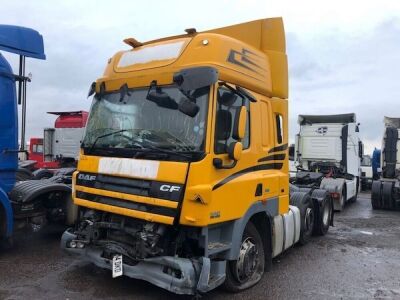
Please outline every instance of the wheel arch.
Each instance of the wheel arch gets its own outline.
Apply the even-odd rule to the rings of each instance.
[[[229,260],[237,260],[244,230],[248,222],[252,222],[257,229],[262,239],[264,247],[264,251],[266,256],[266,263],[265,267],[267,270],[271,267],[272,259],[272,231],[273,217],[279,214],[279,202],[278,197],[274,197],[263,202],[259,201],[254,203],[247,211],[243,217],[233,222],[232,232],[231,247],[227,253],[225,258]]]

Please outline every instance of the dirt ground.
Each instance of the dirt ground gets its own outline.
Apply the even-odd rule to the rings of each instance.
[[[265,274],[262,280],[256,287],[235,295],[230,295],[219,289],[205,295],[202,299],[222,299],[226,297],[235,299],[400,299],[400,212],[380,211],[372,211],[369,194],[363,192],[356,202],[347,206],[344,212],[335,215],[335,227],[331,228],[326,236],[316,238],[304,247],[296,246],[274,260],[273,270]],[[109,271],[100,269],[92,265],[66,255],[59,248],[60,232],[54,233],[47,232],[34,236],[28,235],[17,238],[15,249],[0,252],[0,299],[165,299],[184,299],[142,281],[124,277],[112,279]]]

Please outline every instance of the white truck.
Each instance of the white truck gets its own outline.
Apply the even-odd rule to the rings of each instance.
[[[400,178],[400,151],[398,151],[400,148],[400,118],[384,117],[385,130],[383,136],[382,147],[381,162],[382,174],[380,180],[374,180],[372,184],[371,201],[373,209],[383,209],[400,210],[400,186],[399,182]]]
[[[296,167],[304,173],[298,173],[298,176],[308,176],[306,172],[314,172],[321,173],[323,177],[320,184],[320,188],[328,190],[334,200],[334,210],[342,211],[347,201],[353,202],[356,200],[360,185],[360,181],[361,169],[360,165],[363,152],[363,145],[359,137],[359,123],[356,122],[356,116],[353,112],[348,114],[328,115],[299,115],[298,120],[300,127],[300,132],[296,135],[295,148],[295,157]]]
[[[361,163],[361,190],[364,191],[368,190],[371,188],[373,177],[372,163],[372,159],[370,155],[363,155],[363,157]]]

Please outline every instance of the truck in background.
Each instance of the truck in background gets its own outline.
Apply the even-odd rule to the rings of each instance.
[[[298,242],[304,244],[315,234],[325,234],[331,223],[332,201],[328,192],[315,187],[297,187],[289,184],[288,151],[288,74],[283,21],[279,18],[254,21],[204,32],[188,29],[185,34],[142,43],[133,38],[124,40],[134,49],[119,52],[110,59],[103,76],[92,85],[93,100],[76,173],[73,178],[73,198],[79,209],[79,217],[75,227],[68,229],[62,236],[61,247],[67,252],[78,255],[100,267],[111,270],[113,277],[124,275],[145,280],[177,294],[194,294],[207,292],[221,285],[231,292],[238,292],[257,284],[265,271],[271,269],[272,259]]]
[[[364,191],[371,189],[373,178],[373,176],[372,159],[370,155],[363,155],[361,162],[361,190]]]
[[[400,118],[384,117],[384,126],[385,128],[382,141],[381,164],[381,178],[374,180],[372,184],[371,201],[373,209],[381,209],[400,210],[400,150],[400,140],[399,136],[400,126]]]
[[[28,228],[34,231],[39,231],[47,222],[65,222],[67,218],[67,211],[73,212],[73,205],[70,199],[71,187],[65,183],[71,180],[71,176],[65,173],[49,180],[38,180],[18,181],[18,154],[26,151],[24,143],[18,146],[18,115],[17,104],[22,104],[21,141],[25,141],[26,85],[31,79],[25,76],[25,63],[26,57],[45,59],[43,40],[42,36],[36,31],[32,29],[18,26],[6,25],[0,25],[0,50],[5,51],[19,55],[19,75],[14,74],[8,61],[0,54],[0,166],[0,241],[10,245],[12,241],[13,234],[17,229]],[[16,87],[18,83],[18,94]]]
[[[29,148],[29,160],[36,161],[35,169],[56,169],[64,167],[75,167],[79,155],[80,145],[82,141],[88,115],[88,112],[84,111],[69,111],[65,112],[47,112],[50,114],[58,116],[55,121],[54,128],[45,128],[43,138],[31,138]]]
[[[342,211],[347,201],[355,201],[359,192],[361,171],[360,166],[363,153],[363,145],[359,137],[359,125],[356,121],[356,116],[353,112],[348,114],[330,115],[299,115],[298,120],[300,127],[300,132],[296,135],[295,150],[295,159],[298,169],[306,172],[298,172],[297,177],[309,176],[307,172],[315,172],[323,174],[323,178],[317,177],[319,181],[321,178],[320,188],[327,190],[330,192],[334,200],[334,209],[338,211]]]

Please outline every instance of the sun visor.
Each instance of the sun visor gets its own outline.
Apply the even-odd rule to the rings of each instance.
[[[40,33],[35,30],[28,28],[18,26],[8,25],[0,25],[0,50],[2,50],[24,56],[39,59],[46,59],[44,51],[43,37]]]
[[[114,67],[116,72],[127,72],[165,66],[170,64],[177,60],[191,39],[192,38],[182,38],[173,40],[149,44],[134,48],[128,51],[122,52]]]

